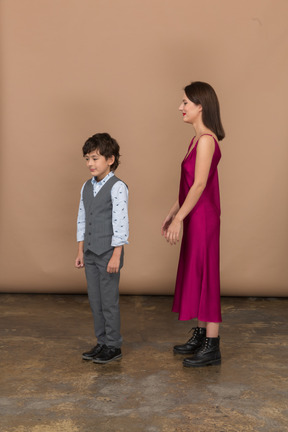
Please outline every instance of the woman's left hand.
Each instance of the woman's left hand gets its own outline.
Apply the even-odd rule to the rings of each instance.
[[[180,233],[181,229],[181,221],[178,220],[177,217],[175,217],[170,225],[167,230],[165,237],[167,241],[168,242],[172,245],[176,245],[179,240]]]

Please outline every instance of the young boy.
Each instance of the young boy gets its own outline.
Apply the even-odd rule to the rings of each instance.
[[[98,133],[87,140],[82,149],[86,164],[92,176],[92,180],[85,182],[82,188],[77,223],[78,254],[75,263],[76,268],[85,268],[89,301],[93,316],[95,335],[97,339],[97,345],[89,351],[82,354],[83,359],[103,364],[122,358],[121,351],[122,339],[120,331],[119,288],[120,270],[123,265],[123,245],[128,243],[129,228],[128,213],[128,187],[113,174],[119,163],[119,144],[107,133]]]

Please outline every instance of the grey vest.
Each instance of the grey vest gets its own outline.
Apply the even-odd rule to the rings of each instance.
[[[88,249],[98,255],[100,255],[112,249],[111,242],[113,234],[112,217],[112,209],[111,190],[114,184],[120,179],[113,175],[102,187],[95,197],[93,194],[93,186],[90,179],[87,181],[83,190],[83,199],[85,211],[85,223],[84,251],[85,253]]]

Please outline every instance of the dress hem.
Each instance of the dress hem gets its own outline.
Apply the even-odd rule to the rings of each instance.
[[[222,323],[222,316],[220,319],[216,320],[215,319],[213,320],[202,317],[193,316],[189,317],[180,317],[180,315],[179,314],[178,320],[183,321],[187,321],[191,320],[196,319],[199,321],[212,323]],[[171,311],[178,314],[180,313],[173,310]]]

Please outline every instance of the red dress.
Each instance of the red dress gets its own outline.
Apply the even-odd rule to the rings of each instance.
[[[179,313],[179,320],[189,320],[194,318],[206,322],[221,322],[220,288],[219,259],[220,215],[220,199],[217,166],[221,157],[220,147],[214,136],[215,148],[206,186],[200,198],[195,206],[183,221],[183,234],[177,275],[173,307],[171,311]],[[179,203],[181,207],[194,181],[197,143],[190,153],[189,152],[195,137],[191,141],[187,154],[182,163],[179,196]]]

